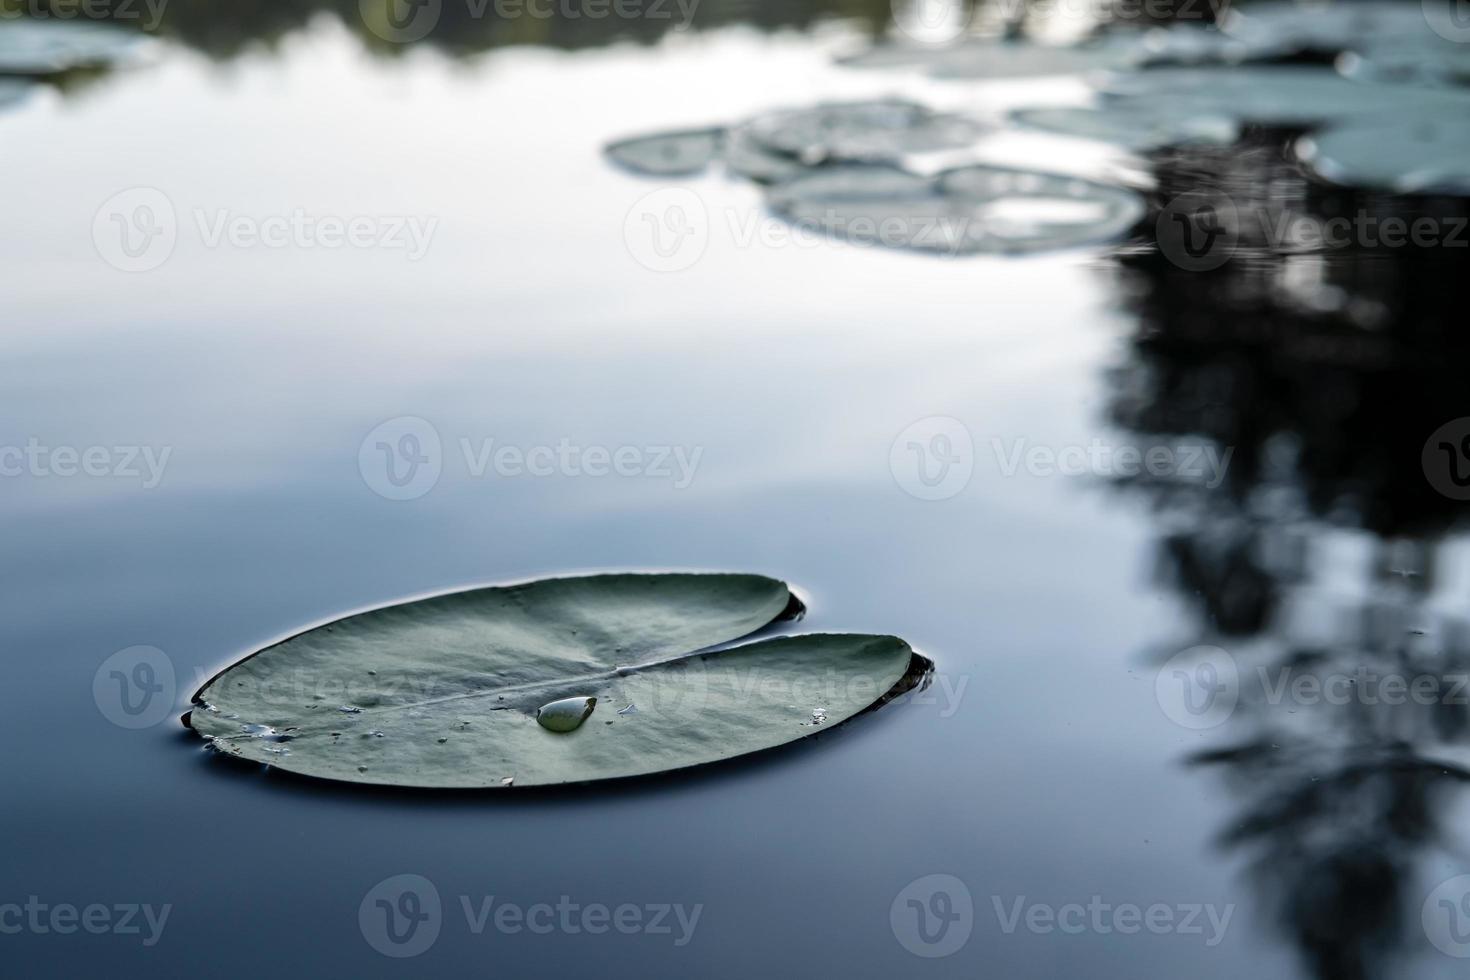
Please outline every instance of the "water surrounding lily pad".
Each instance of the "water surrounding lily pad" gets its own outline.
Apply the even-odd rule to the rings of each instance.
[[[1016,110],[1010,117],[1020,125],[1058,134],[1086,138],[1137,151],[1151,150],[1167,146],[1200,143],[1225,145],[1234,142],[1239,136],[1240,126],[1228,116],[1204,114],[1162,106],[1127,103],[1113,103],[1089,107],[1041,107]]]
[[[615,162],[636,173],[655,176],[688,176],[703,172],[720,156],[725,134],[722,127],[676,131],[622,140],[608,145],[605,152]]]
[[[1414,113],[1402,118],[1361,121],[1328,128],[1298,141],[1297,153],[1315,172],[1334,183],[1387,190],[1399,193],[1432,192],[1470,194],[1470,130],[1462,119],[1431,119]]]
[[[834,723],[871,707],[903,680],[915,655],[895,637],[836,634],[786,636],[713,651],[706,649],[751,633],[788,613],[795,603],[785,583],[755,575],[615,574],[548,580],[433,597],[349,616],[274,644],[227,669],[200,688],[187,723],[221,752],[297,773],[358,783],[435,788],[523,787],[633,776],[690,767],[777,746],[810,735],[816,709]],[[612,722],[549,732],[536,715],[561,699],[594,699]],[[289,733],[289,751],[251,735],[256,730]]]
[[[984,166],[959,167],[929,179],[894,167],[850,167],[825,169],[774,188],[768,198],[773,209],[791,222],[810,225],[855,243],[949,255],[1026,253],[1112,239],[1130,230],[1143,214],[1143,202],[1129,191],[1074,178]]]
[[[822,103],[812,107],[772,112],[751,119],[746,133],[764,150],[809,166],[832,162],[893,162],[907,155],[959,148],[973,144],[985,131],[977,122],[964,117],[936,112],[915,103],[896,98],[867,101]]]
[[[1170,116],[1193,112],[1229,117],[1252,123],[1284,125],[1312,125],[1373,114],[1396,113],[1409,104],[1422,111],[1437,111],[1462,117],[1470,110],[1470,92],[1448,89],[1431,89],[1348,80],[1331,69],[1307,66],[1244,66],[1231,68],[1157,69],[1109,76],[1098,84],[1101,91],[1109,97],[1128,100],[1137,111],[1148,112],[1151,106]]]
[[[0,19],[0,74],[32,76],[44,76],[79,69],[114,67],[138,59],[152,43],[150,39],[136,32],[96,24],[54,20]]]

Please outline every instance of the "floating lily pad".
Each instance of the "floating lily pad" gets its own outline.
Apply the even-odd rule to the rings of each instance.
[[[720,154],[724,138],[724,130],[720,128],[677,131],[622,140],[608,145],[605,151],[612,160],[636,173],[654,176],[688,176],[703,172]]]
[[[755,575],[617,574],[551,580],[444,595],[352,615],[270,646],[225,670],[199,689],[187,723],[222,753],[310,776],[369,784],[435,788],[525,787],[643,775],[714,762],[781,745],[814,732],[814,711],[837,723],[881,701],[908,673],[914,654],[895,637],[830,634],[781,637],[713,651],[706,649],[756,631],[791,610],[794,600],[783,582]]]
[[[937,182],[944,195],[977,201],[976,213],[981,219],[977,231],[983,235],[984,250],[1027,252],[1073,247],[1083,244],[1115,240],[1130,231],[1145,214],[1145,204],[1138,195],[1126,189],[1068,176],[976,165],[953,169],[940,174]]]
[[[1289,46],[1268,36],[1254,34],[1244,38],[1234,36],[1221,30],[1218,26],[1190,22],[1149,29],[1138,36],[1135,61],[1142,66],[1178,66],[1234,64],[1278,58],[1290,52]]]
[[[852,165],[826,168],[774,187],[767,196],[770,207],[787,221],[863,245],[916,250],[945,255],[967,254],[975,249],[967,228],[972,218],[967,203],[950,199],[939,193],[936,181],[892,167]]]
[[[857,68],[918,68],[937,78],[952,79],[1012,79],[1081,74],[1098,70],[1128,68],[1137,62],[1138,50],[1132,43],[1109,40],[1074,46],[1050,46],[1021,41],[984,40],[943,47],[880,45],[860,54],[840,59],[839,64]]]
[[[606,151],[612,160],[637,173],[661,176],[693,175],[702,171],[714,160],[721,157],[731,173],[765,184],[791,179],[816,166],[837,162],[894,163],[910,155],[962,148],[972,144],[987,131],[979,122],[961,116],[936,112],[915,103],[894,99],[881,100],[818,104],[814,107],[769,112],[730,129],[690,130],[624,140],[610,145]]]
[[[1073,178],[984,166],[957,168],[928,179],[896,168],[851,166],[822,170],[774,188],[768,197],[771,208],[793,223],[806,224],[855,243],[949,255],[989,253],[1012,254],[1065,248],[1115,238],[1132,228],[1142,216],[1145,206],[1132,192]]]
[[[1295,52],[1334,55],[1353,48],[1366,40],[1394,36],[1410,36],[1430,33],[1422,5],[1417,3],[1365,0],[1345,0],[1341,2],[1271,2],[1267,1],[1232,9],[1220,19],[1220,30],[1248,45],[1269,45]]]
[[[725,163],[730,172],[759,183],[772,183],[793,178],[809,169],[805,165],[787,156],[772,152],[760,144],[751,134],[748,126],[741,125],[729,131],[726,142],[724,154]]]
[[[1470,130],[1461,119],[1431,120],[1413,113],[1405,118],[1364,121],[1327,128],[1297,142],[1297,153],[1319,176],[1338,184],[1388,190],[1400,193],[1438,192],[1470,195]]]
[[[1252,123],[1284,125],[1310,125],[1374,114],[1392,113],[1411,105],[1417,110],[1464,114],[1470,111],[1470,92],[1352,81],[1329,69],[1304,66],[1245,66],[1236,68],[1158,69],[1109,76],[1098,85],[1107,97],[1130,100],[1137,112],[1148,112],[1153,107],[1173,118],[1188,111],[1228,117]]]
[[[1173,110],[1166,106],[1114,103],[1093,107],[1041,107],[1017,110],[1011,116],[1020,125],[1053,133],[1090,139],[1137,151],[1151,150],[1167,146],[1199,143],[1227,145],[1238,139],[1240,126],[1228,116],[1203,114],[1192,111]]]
[[[938,113],[915,103],[896,99],[822,104],[809,108],[773,112],[751,119],[744,132],[765,151],[811,166],[831,162],[892,162],[913,154],[960,148],[973,144],[985,132],[977,122],[960,116]]]
[[[1470,44],[1455,42],[1430,33],[1420,35],[1371,40],[1355,48],[1340,61],[1339,68],[1348,77],[1356,80],[1443,85],[1470,85]]]
[[[139,59],[151,44],[151,40],[140,34],[117,28],[73,21],[0,19],[0,74],[32,76],[44,76],[73,70],[113,67]]]

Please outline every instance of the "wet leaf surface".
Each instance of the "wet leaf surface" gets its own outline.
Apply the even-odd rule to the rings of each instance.
[[[359,783],[428,788],[526,787],[643,775],[696,766],[777,746],[812,734],[814,711],[830,723],[846,719],[876,704],[907,674],[914,653],[895,637],[842,634],[787,636],[714,651],[706,649],[751,633],[799,608],[784,583],[755,575],[616,574],[545,580],[434,597],[352,615],[287,639],[233,665],[201,688],[187,723],[222,753],[304,775]],[[585,724],[590,716],[613,724]]]

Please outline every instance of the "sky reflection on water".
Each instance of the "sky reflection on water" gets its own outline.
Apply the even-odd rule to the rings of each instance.
[[[522,47],[454,62],[429,49],[384,60],[339,26],[320,20],[265,52],[218,64],[190,50],[6,112],[0,159],[16,175],[3,228],[5,445],[170,447],[158,487],[125,477],[6,479],[3,621],[10,669],[5,830],[17,845],[0,873],[0,901],[172,903],[169,927],[154,948],[124,936],[5,935],[5,957],[25,975],[319,972],[367,975],[574,969],[592,959],[631,973],[1069,976],[1452,976],[1460,965],[1427,943],[1419,908],[1435,884],[1457,873],[1465,708],[1265,700],[1256,668],[1453,676],[1466,660],[1459,505],[1427,486],[1419,452],[1430,431],[1461,414],[1455,304],[1435,290],[1464,263],[1461,254],[1408,249],[1289,260],[1264,249],[1203,278],[1132,247],[952,262],[822,240],[742,239],[768,221],[754,188],[713,175],[689,181],[713,211],[709,249],[690,269],[663,275],[640,265],[624,238],[624,216],[652,186],[607,166],[602,145],[632,133],[739,118],[776,106],[899,93],[939,107],[1000,112],[1021,95],[832,67],[861,32],[765,36],[741,27],[573,54]],[[506,800],[363,795],[218,766],[171,724],[121,731],[93,703],[92,674],[113,651],[146,643],[172,661],[180,707],[201,679],[271,639],[349,609],[452,586],[603,568],[743,569],[786,577],[812,600],[806,627],[899,633],[938,663],[932,700],[897,705],[786,753],[692,778]],[[511,902],[702,903],[690,943],[659,935],[474,934],[459,907],[489,894]],[[437,223],[427,250],[211,247],[207,227],[222,214],[259,218],[302,209],[314,215],[417,216]],[[702,451],[692,480],[477,474],[465,451],[495,445],[678,446]],[[1017,448],[1110,446],[1232,446],[1220,487],[1009,468]],[[1223,936],[1006,931],[1000,907],[1088,901],[1235,907]],[[173,255],[148,273],[121,274],[100,259],[90,231],[100,203],[132,187],[162,188],[181,220]],[[440,939],[418,959],[390,960],[363,941],[357,907],[377,882],[407,872],[433,880],[446,905]],[[951,958],[916,959],[889,926],[890,905],[910,881],[937,872],[959,877],[975,899],[973,935]],[[443,444],[439,481],[418,500],[386,501],[358,467],[364,435],[403,415],[426,419]],[[1201,643],[1227,649],[1241,675],[1239,707],[1218,727],[1177,725],[1155,681],[1169,657]],[[959,420],[974,440],[973,476],[948,500],[920,501],[891,456],[899,433],[938,415]],[[987,155],[1101,178],[1137,164],[1031,134],[995,141]],[[1221,166],[1203,151],[1149,159],[1160,185]],[[1233,192],[1260,186],[1261,165],[1222,175]],[[1268,199],[1296,201],[1290,175],[1274,172]],[[1322,282],[1357,302],[1322,310]]]

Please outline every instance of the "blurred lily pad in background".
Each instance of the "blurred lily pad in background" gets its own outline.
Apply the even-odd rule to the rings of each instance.
[[[1307,125],[1411,109],[1417,112],[1470,113],[1470,90],[1425,88],[1350,80],[1328,68],[1295,65],[1277,66],[1252,65],[1228,68],[1167,68],[1111,75],[1097,83],[1104,96],[1122,100],[1139,114],[1154,111],[1172,116],[1189,112],[1225,116],[1256,124]]]
[[[830,103],[763,114],[731,129],[725,143],[725,161],[733,173],[767,184],[767,204],[786,221],[856,243],[945,255],[1010,254],[1065,248],[1125,235],[1143,214],[1142,201],[1130,191],[1080,179],[1035,172],[979,167],[934,176],[908,170],[903,164],[929,154],[962,151],[981,141],[994,127],[959,114],[937,112],[907,100],[887,99],[862,102]],[[682,150],[691,130],[615,142],[606,151],[614,161],[647,176],[665,176],[663,160],[702,156]],[[645,152],[646,147],[668,147],[662,154]],[[654,155],[651,165],[640,158]]]
[[[725,130],[717,128],[671,132],[629,139],[610,144],[606,149],[607,155],[615,162],[636,173],[657,176],[687,176],[703,172],[718,158],[725,139]]]
[[[12,75],[42,77],[78,70],[96,70],[120,67],[144,61],[154,44],[146,35],[126,28],[73,21],[0,18],[0,75]]]
[[[1319,175],[1338,184],[1367,187],[1402,193],[1440,193],[1470,195],[1470,130],[1462,120],[1421,118],[1410,112],[1404,118],[1354,121],[1327,128],[1297,142],[1297,154]]]
[[[1171,109],[1125,103],[1113,103],[1097,106],[1053,106],[1015,110],[1010,118],[1022,126],[1062,135],[1091,139],[1136,151],[1144,151],[1185,144],[1201,143],[1227,145],[1235,141],[1240,133],[1239,123],[1227,115],[1203,113],[1187,108]]]
[[[957,168],[929,178],[886,167],[827,168],[773,188],[769,200],[773,209],[792,222],[813,224],[833,234],[857,242],[949,255],[1014,254],[1063,248],[1116,238],[1130,230],[1144,216],[1143,202],[1130,191],[1080,179],[983,166]]]

